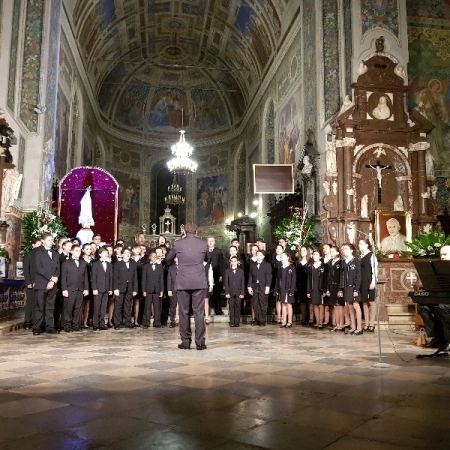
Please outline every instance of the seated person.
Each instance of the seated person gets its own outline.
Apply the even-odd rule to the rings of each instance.
[[[450,351],[450,305],[448,304],[429,305],[419,304],[418,307],[418,311],[423,320],[427,336],[432,338],[431,342],[430,342],[423,347],[432,348],[436,348],[440,351]],[[440,252],[441,260],[450,261],[450,245],[446,245],[441,248]]]

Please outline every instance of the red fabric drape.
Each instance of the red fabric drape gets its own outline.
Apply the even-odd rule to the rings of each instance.
[[[95,167],[77,167],[69,172],[60,182],[59,188],[58,211],[70,237],[74,237],[77,233],[81,226],[78,221],[80,210],[80,202],[88,186],[91,186],[91,194],[93,214],[95,225],[91,227],[95,234],[99,233],[102,237],[102,241],[112,243],[117,239],[119,222],[118,212],[119,196],[119,185],[113,176],[103,169]]]

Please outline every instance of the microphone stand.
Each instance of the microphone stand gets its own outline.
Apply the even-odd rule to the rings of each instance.
[[[380,308],[380,297],[378,294],[378,289],[376,293],[377,293],[375,301],[376,303],[376,317],[378,333],[378,355],[379,359],[378,362],[374,363],[372,367],[379,368],[388,368],[392,366],[387,363],[383,362],[382,353],[381,341],[380,324],[379,314]],[[357,232],[367,237],[373,249],[375,249],[375,244],[373,238],[372,233],[368,234],[356,229]],[[378,266],[376,263],[374,273],[375,271],[375,279],[376,285],[380,283],[378,279]],[[372,257],[375,258],[375,256],[372,252]],[[382,284],[385,284],[385,281],[383,281]]]

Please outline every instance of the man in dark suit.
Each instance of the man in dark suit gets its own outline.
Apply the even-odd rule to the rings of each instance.
[[[89,292],[89,283],[87,269],[87,262],[80,258],[81,252],[81,248],[77,245],[73,245],[71,252],[72,258],[63,261],[61,267],[61,278],[60,278],[62,293],[64,300],[64,331],[68,332],[75,331],[80,331],[80,316],[83,299]]]
[[[131,318],[132,312],[133,297],[137,295],[138,289],[137,263],[131,260],[131,250],[125,249],[122,255],[122,260],[115,263],[113,267],[113,290],[115,298],[114,313],[114,329],[119,329],[123,319],[123,325],[128,328],[132,328]]]
[[[245,292],[245,278],[243,269],[238,267],[238,260],[236,256],[231,256],[230,261],[231,267],[225,270],[224,281],[225,296],[228,299],[229,307],[230,327],[240,327],[241,298],[244,298]]]
[[[221,306],[220,295],[223,287],[222,283],[224,268],[224,260],[223,255],[221,250],[215,247],[215,239],[212,235],[207,238],[208,251],[207,256],[207,261],[210,263],[213,270],[214,284],[212,295],[212,305],[214,308],[216,315],[223,315],[222,307]]]
[[[107,249],[104,247],[99,250],[99,260],[92,262],[91,283],[94,297],[93,320],[93,331],[102,330],[107,330],[108,328],[103,321],[106,313],[108,302],[108,295],[112,295],[112,266],[108,259],[109,259],[109,254]]]
[[[262,251],[258,250],[256,254],[256,263],[251,264],[248,282],[248,293],[253,297],[252,299],[255,313],[255,318],[257,325],[265,326],[267,317],[268,297],[270,290],[272,275],[272,271],[270,263],[266,262],[264,254]]]
[[[44,233],[41,238],[43,245],[36,250],[34,261],[35,275],[34,287],[36,296],[35,312],[33,328],[33,335],[39,335],[43,330],[44,318],[47,333],[56,333],[54,326],[54,316],[55,300],[57,292],[57,283],[60,276],[60,263],[58,253],[52,249],[53,241],[53,236],[48,233]]]
[[[26,292],[26,303],[25,312],[24,329],[31,329],[33,324],[34,319],[35,301],[35,292],[34,288],[35,276],[35,257],[36,249],[42,245],[41,239],[35,239],[32,244],[33,249],[24,256],[23,265],[23,271],[25,280]]]
[[[177,292],[179,309],[180,323],[179,321],[180,334],[182,342],[177,346],[181,349],[189,349],[191,344],[191,331],[189,319],[189,311],[192,303],[192,309],[194,314],[195,326],[195,341],[197,350],[203,350],[207,348],[205,342],[205,336],[206,328],[204,320],[204,307],[207,284],[205,275],[204,262],[207,258],[207,244],[204,240],[197,238],[197,226],[193,223],[186,223],[184,229],[187,236],[183,239],[176,241],[166,257],[166,259],[169,263],[173,261],[176,256],[178,259],[178,271],[175,288]]]
[[[176,281],[178,270],[178,261],[176,256],[173,264],[169,265],[168,269],[167,284],[167,288],[168,294],[170,301],[170,323],[169,327],[173,329],[176,325],[177,316],[176,312],[177,304],[177,292],[175,289]]]

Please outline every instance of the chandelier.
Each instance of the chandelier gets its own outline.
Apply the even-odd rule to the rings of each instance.
[[[194,150],[192,146],[188,144],[185,140],[185,131],[180,129],[180,141],[175,144],[171,146],[172,154],[175,156],[167,163],[169,171],[175,174],[181,174],[185,175],[194,173],[197,169],[197,163],[190,158]]]
[[[168,194],[165,198],[165,200],[166,204],[171,205],[180,205],[185,203],[185,198],[181,196],[182,191],[182,187],[178,184],[176,175],[175,174],[173,180],[172,185],[168,186]]]

